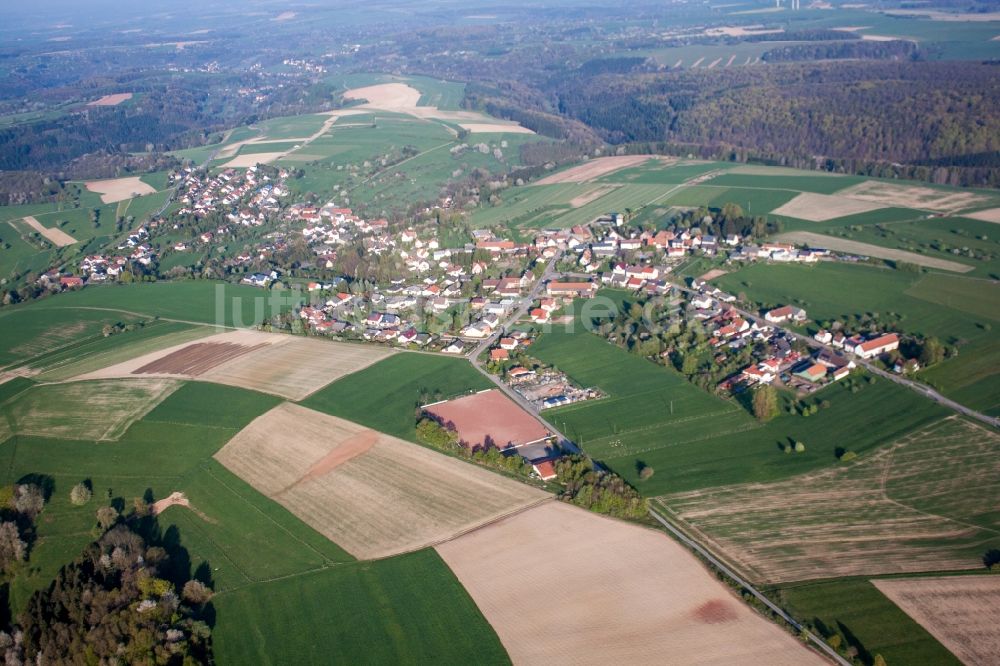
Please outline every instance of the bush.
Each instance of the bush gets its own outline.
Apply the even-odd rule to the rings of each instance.
[[[650,466],[643,466],[639,473],[639,478],[642,480],[646,480],[650,478],[654,475],[655,470]]]
[[[853,460],[858,456],[855,452],[848,450],[841,454],[839,458],[841,462],[847,462]]]
[[[119,513],[113,506],[103,506],[96,511],[96,517],[98,525],[104,530],[107,530],[115,524],[119,517]]]
[[[806,448],[803,442],[799,441],[795,443],[795,452],[800,453],[805,452]]]
[[[70,490],[70,501],[75,506],[81,506],[89,502],[92,497],[92,492],[89,486],[85,483],[78,483]]]

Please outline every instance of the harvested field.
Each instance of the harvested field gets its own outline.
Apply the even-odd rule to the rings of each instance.
[[[57,247],[62,247],[71,245],[77,242],[75,238],[60,229],[54,228],[46,228],[35,218],[31,216],[23,218],[24,223],[39,233]]]
[[[87,181],[85,185],[87,190],[100,194],[103,203],[108,204],[156,192],[155,188],[142,181],[139,176],[95,181]]]
[[[106,95],[87,104],[87,106],[115,106],[132,98],[134,93],[119,93],[115,94]]]
[[[142,375],[191,378],[265,392],[294,400],[300,400],[338,378],[365,368],[394,352],[373,346],[347,344],[308,338],[241,330],[214,335],[197,342],[178,345],[140,356],[83,376],[88,379]]]
[[[772,483],[743,484],[667,495],[657,499],[671,514],[757,581],[784,582],[833,577],[980,568],[982,553],[993,544],[1000,545],[995,500],[1000,481],[1000,435],[954,416],[937,422],[851,464]]]
[[[247,168],[255,166],[258,164],[267,164],[285,156],[288,152],[267,152],[263,153],[253,153],[238,155],[229,161],[220,166],[224,168]]]
[[[991,666],[997,663],[997,657],[1000,653],[1000,633],[996,630],[1000,622],[1000,576],[961,576],[957,577],[918,578],[871,581],[877,588],[968,666]]]
[[[890,205],[870,202],[860,201],[840,195],[827,195],[812,193],[801,193],[787,203],[771,211],[772,214],[781,215],[814,222],[820,222],[856,214],[868,212],[886,207]]]
[[[810,232],[795,231],[776,235],[774,240],[842,252],[885,259],[898,262],[904,262],[932,268],[960,273],[965,273],[975,270],[974,266],[902,250]]]
[[[749,664],[794,665],[827,663],[778,627],[758,615],[738,599],[681,546],[660,532],[603,517],[561,502],[552,501],[439,545],[436,549],[468,591],[499,636],[514,663],[679,663],[696,665]]]
[[[514,402],[498,389],[490,389],[464,397],[427,406],[423,409],[442,423],[453,425],[461,440],[468,446],[482,446],[489,440],[501,448],[512,445],[518,446],[544,439],[551,434],[540,422]]]
[[[722,269],[712,269],[705,273],[698,278],[701,280],[708,281],[722,276],[727,274],[729,272]]]
[[[239,356],[208,371],[201,377],[205,380],[270,393],[293,400],[300,400],[339,378],[363,369],[389,356],[392,351],[368,345],[341,343],[301,337],[279,336],[284,339],[277,343],[266,344],[249,354]],[[267,334],[258,334],[266,338],[274,337]]]
[[[387,83],[374,85],[348,90],[343,94],[343,98],[349,100],[365,100],[368,106],[375,108],[404,108],[417,106],[421,96],[420,91],[404,83]]]
[[[642,164],[651,159],[659,159],[666,164],[674,160],[667,159],[652,155],[629,155],[627,156],[620,156],[593,158],[585,163],[550,175],[532,183],[536,185],[545,185],[565,183],[582,183],[591,181],[617,171]]]
[[[617,189],[618,185],[602,185],[593,188],[582,194],[575,197],[569,201],[569,205],[573,208],[579,208]]]
[[[415,550],[445,541],[476,527],[549,498],[546,493],[472,465],[347,421],[285,402],[258,418],[234,437],[214,456],[226,467],[359,559],[375,559]]]
[[[38,386],[17,396],[4,407],[15,431],[19,434],[82,440],[117,440],[134,421],[142,417],[177,388],[181,383],[167,379],[143,379],[86,381]]]
[[[260,348],[261,344],[250,346],[221,342],[217,343],[207,342],[203,343],[199,342],[189,345],[143,365],[131,372],[135,374],[160,374],[200,376],[209,370],[227,361]]]
[[[990,201],[989,197],[966,191],[944,190],[914,185],[903,185],[869,180],[837,192],[838,196],[848,197],[855,200],[873,202],[885,207],[914,208],[946,213],[954,213],[960,210],[985,204]]]
[[[533,131],[520,125],[516,124],[486,123],[459,123],[460,127],[467,130],[472,133],[505,133],[536,134]]]
[[[993,208],[970,213],[966,213],[961,216],[963,217],[994,223],[1000,224],[1000,208]]]

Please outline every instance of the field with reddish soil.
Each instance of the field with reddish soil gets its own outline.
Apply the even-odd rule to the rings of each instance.
[[[359,559],[375,559],[423,548],[444,541],[489,522],[551,498],[545,492],[475,466],[348,421],[285,402],[255,420],[215,454],[216,459],[263,494],[280,503],[306,523]]]
[[[515,664],[542,664],[671,663],[692,665],[763,664],[774,666],[820,665],[828,663],[779,627],[755,613],[699,563],[687,550],[661,532],[601,516],[561,502],[552,502],[535,507],[437,546],[437,551],[460,580],[497,633]]]
[[[483,446],[488,440],[501,448],[511,445],[518,446],[544,439],[551,434],[540,422],[514,402],[498,389],[491,389],[453,400],[426,406],[425,411],[446,426],[453,426],[463,444],[473,447]]]
[[[968,666],[996,666],[1000,649],[1000,577],[984,575],[923,578],[910,578],[872,581],[875,586]]]
[[[135,374],[165,374],[188,375],[196,377],[227,361],[260,348],[261,344],[250,346],[224,342],[215,343],[207,342],[198,342],[184,347],[152,361],[132,371]]]

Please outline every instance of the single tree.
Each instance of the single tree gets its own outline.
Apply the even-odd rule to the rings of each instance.
[[[777,394],[774,388],[768,385],[764,385],[754,391],[752,403],[754,416],[761,421],[767,421],[775,417],[778,413],[778,403]]]

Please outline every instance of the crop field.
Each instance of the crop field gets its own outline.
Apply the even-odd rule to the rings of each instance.
[[[834,219],[869,212],[892,205],[876,199],[865,201],[854,198],[850,198],[843,194],[830,195],[805,192],[797,196],[787,203],[771,211],[776,215],[786,216],[813,222],[823,222]]]
[[[30,364],[31,369],[38,372],[37,379],[41,381],[61,381],[89,373],[149,353],[194,341],[214,333],[216,329],[205,326],[193,326],[161,320],[147,324],[141,329],[122,335],[86,339],[65,349],[37,357]]]
[[[704,69],[723,69],[727,67],[738,67],[761,64],[760,55],[774,48],[773,44],[765,42],[740,42],[733,44],[704,44],[656,49],[648,52],[659,64],[672,68],[685,69],[689,68]]]
[[[869,201],[880,205],[929,210],[942,213],[954,214],[959,211],[972,208],[982,207],[997,200],[994,196],[956,189],[948,189],[914,185],[905,185],[872,180],[868,180],[850,188],[840,191],[840,195],[856,200]]]
[[[274,292],[248,286],[204,281],[163,282],[122,285],[90,286],[83,290],[67,292],[39,301],[16,307],[14,311],[25,309],[31,311],[62,311],[65,323],[89,316],[83,312],[88,308],[105,310],[101,315],[119,320],[128,315],[137,317],[156,316],[204,324],[244,327],[251,326],[278,312],[290,309],[296,301],[292,292]]]
[[[535,182],[534,185],[548,185],[568,183],[583,183],[592,181],[624,169],[647,163],[651,160],[655,159],[660,163],[668,164],[673,160],[665,159],[659,159],[649,155],[628,155],[622,156],[593,158],[582,164],[549,175]]]
[[[826,636],[836,631],[846,637],[846,644],[856,649],[863,663],[872,663],[876,655],[882,655],[888,664],[919,664],[939,666],[960,666],[961,662],[931,635],[885,596],[868,579],[840,579],[831,581],[811,581],[784,585],[768,591],[779,604],[790,610],[793,616],[810,623]]]
[[[96,310],[81,310],[71,314],[64,311],[42,309],[37,307],[5,308],[0,314],[0,326],[5,331],[0,341],[0,364],[6,365],[23,363],[35,358],[78,343],[81,339],[92,338],[100,335],[103,326],[120,322],[127,323],[137,321],[139,318]]]
[[[808,192],[829,195],[852,185],[858,184],[865,179],[859,177],[811,172],[797,172],[793,170],[775,168],[773,172],[754,172],[752,167],[736,168],[712,178],[709,183],[722,186],[774,190],[786,190],[803,193]]]
[[[973,271],[975,267],[967,264],[949,260],[857,241],[804,231],[795,231],[776,235],[773,240],[829,250],[879,258],[897,262],[904,262],[935,269],[961,273],[967,273]]]
[[[961,577],[915,578],[873,581],[874,585],[956,655],[968,666],[989,666],[996,663],[996,658],[1000,651],[1000,637],[996,630],[1000,617],[1000,578],[993,576]]]
[[[964,217],[996,224],[1000,222],[1000,208],[994,208],[990,209],[982,210],[971,213],[965,213]]]
[[[475,370],[466,360],[426,354],[399,353],[322,388],[301,403],[306,407],[358,423],[399,438],[415,442],[415,425],[414,410],[423,404],[493,387],[492,383]],[[385,377],[393,377],[393,382],[386,382]]]
[[[822,664],[826,661],[739,601],[683,547],[660,532],[603,517],[564,503],[554,502],[534,508],[438,546],[436,550],[460,580],[497,633],[515,663],[653,663],[667,655],[678,663],[717,663]],[[564,578],[570,561],[574,578],[583,584],[552,584]]]
[[[102,202],[106,204],[113,203],[138,196],[155,193],[155,189],[137,177],[121,178],[86,182],[85,186],[90,191],[100,194]]]
[[[682,160],[672,165],[666,166],[661,163],[650,161],[638,166],[628,169],[621,170],[601,179],[603,181],[623,183],[646,184],[673,185],[679,184],[691,179],[716,171],[725,171],[734,167],[732,163]]]
[[[825,233],[852,240],[919,254],[930,258],[962,262],[973,267],[970,276],[1000,279],[1000,236],[994,233],[997,227],[988,222],[963,218],[934,218],[930,219],[912,219],[904,221],[860,225],[847,228],[824,230]]]
[[[220,619],[213,631],[213,646],[217,662],[239,664],[262,663],[281,664],[323,663],[332,660],[345,663],[417,663],[466,664],[471,654],[482,664],[506,664],[510,662],[499,639],[465,589],[436,553],[427,550],[384,560],[334,566],[278,580],[250,585],[213,598]]]
[[[755,580],[774,583],[816,578],[981,568],[983,551],[1000,545],[1000,531],[993,500],[1000,486],[1000,435],[952,416],[910,434],[856,462],[769,484],[743,484],[665,495],[658,500],[676,518],[717,548]]]
[[[362,369],[384,358],[392,352],[369,345],[357,345],[244,330],[216,334],[192,343],[163,348],[87,374],[89,378],[120,377],[134,375],[143,375],[193,378],[265,392],[299,401],[334,380]]]
[[[371,560],[414,550],[439,542],[549,497],[543,492],[460,461],[364,427],[286,402],[253,422],[217,453],[215,458],[263,494],[270,497],[356,557]]]
[[[4,405],[3,411],[14,432],[18,434],[71,439],[98,440],[115,440],[120,438],[127,428],[178,387],[178,382],[161,379],[142,379],[123,381],[92,381],[38,386],[18,395]]]

